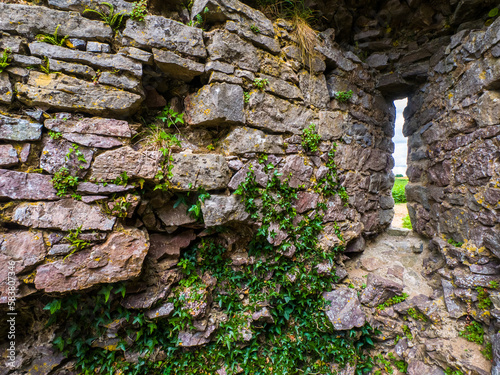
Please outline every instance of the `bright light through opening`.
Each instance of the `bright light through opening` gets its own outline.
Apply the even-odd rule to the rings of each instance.
[[[399,100],[395,100],[394,104],[396,108],[395,133],[393,140],[395,147],[393,156],[395,161],[395,165],[393,171],[394,175],[399,175],[406,176],[407,162],[407,139],[403,135],[402,129],[404,122],[403,111],[407,104],[407,98]]]

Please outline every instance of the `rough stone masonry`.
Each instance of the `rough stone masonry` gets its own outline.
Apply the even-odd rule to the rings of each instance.
[[[265,16],[252,1],[241,3],[237,0],[194,0],[188,10],[182,1],[150,0],[143,21],[127,16],[117,29],[84,10],[98,3],[87,0],[18,1],[0,2],[0,62],[0,130],[0,312],[7,312],[7,263],[15,261],[18,322],[16,366],[7,366],[6,320],[0,322],[0,374],[76,374],[75,359],[62,354],[52,345],[57,327],[43,325],[50,313],[42,308],[54,297],[91,294],[111,283],[128,281],[123,308],[143,312],[151,320],[170,319],[175,308],[171,301],[182,277],[180,261],[187,249],[215,233],[226,245],[232,268],[244,269],[255,260],[248,253],[248,243],[261,224],[252,218],[240,196],[234,193],[252,170],[260,189],[269,184],[269,163],[299,192],[292,206],[304,218],[314,218],[319,202],[326,204],[317,246],[326,252],[338,246],[345,248],[332,265],[322,264],[317,273],[334,272],[340,281],[322,296],[332,303],[325,313],[336,331],[349,330],[369,322],[380,329],[372,355],[394,352],[407,366],[407,374],[500,374],[500,164],[500,17],[490,11],[498,5],[491,0],[324,0],[303,2],[317,18],[314,50],[305,58],[290,20]],[[360,254],[388,229],[393,216],[394,99],[408,97],[403,134],[408,137],[408,207],[413,227],[426,251],[413,253],[402,267],[396,255],[384,272]],[[212,275],[203,275],[206,289],[198,293],[202,301],[190,308],[197,329],[179,332],[179,340],[185,348],[197,348],[212,342],[223,319],[212,294],[221,287]],[[328,174],[328,154],[336,144],[336,176],[349,197],[346,203],[337,194],[325,199],[314,187]],[[473,320],[484,329],[484,346],[469,342],[458,334]],[[321,138],[316,152],[303,147],[303,133],[312,123]],[[163,135],[154,133],[163,122],[155,118],[166,107],[183,119],[164,127]],[[344,264],[360,261],[367,272],[363,285],[352,285],[355,276]],[[107,339],[94,345],[121,353],[114,340],[120,327],[107,327]],[[269,305],[247,318],[254,324],[275,322]],[[382,310],[376,307],[406,291],[411,295],[406,300]],[[115,12],[131,12],[135,3],[112,0]],[[276,247],[288,237],[277,225],[270,242]],[[162,150],[159,144],[175,133],[179,141]],[[141,356],[124,352],[126,360],[137,364]],[[348,101],[338,101],[338,93],[353,91]],[[355,374],[355,365],[339,369],[341,374]],[[52,44],[40,35],[53,36],[64,42]],[[210,195],[202,202],[195,199],[202,191]],[[197,14],[202,14],[203,24],[196,27]],[[489,344],[489,357],[479,354]],[[419,279],[421,290],[411,283]],[[182,291],[183,298],[195,291]]]

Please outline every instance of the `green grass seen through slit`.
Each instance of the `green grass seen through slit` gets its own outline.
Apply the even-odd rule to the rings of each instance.
[[[405,194],[405,187],[408,182],[408,178],[404,177],[397,177],[396,179],[395,177],[395,182],[392,191],[392,195],[396,204],[399,203],[405,203],[407,202]]]

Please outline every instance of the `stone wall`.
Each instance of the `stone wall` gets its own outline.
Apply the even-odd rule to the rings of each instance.
[[[73,363],[62,358],[49,343],[55,331],[38,326],[35,315],[44,313],[41,303],[70,292],[91,293],[104,284],[129,281],[122,306],[142,311],[151,318],[171,315],[168,299],[184,274],[178,264],[186,250],[213,235],[228,249],[224,256],[242,269],[253,262],[248,252],[248,242],[263,222],[245,210],[246,201],[234,194],[252,171],[262,190],[272,181],[268,170],[277,170],[281,182],[298,191],[292,209],[307,221],[321,212],[323,225],[317,235],[318,251],[327,253],[346,248],[334,258],[337,277],[349,284],[343,261],[364,250],[366,242],[384,231],[392,221],[394,107],[391,99],[409,95],[404,134],[409,137],[408,206],[415,231],[431,239],[430,247],[446,264],[437,262],[428,275],[443,277],[443,289],[432,298],[444,296],[448,308],[460,290],[498,280],[499,232],[499,168],[498,50],[500,19],[481,31],[463,30],[452,36],[457,26],[438,36],[432,34],[443,18],[428,15],[426,4],[416,6],[424,23],[429,19],[426,39],[411,43],[389,43],[369,17],[380,20],[388,10],[394,11],[388,22],[400,24],[407,5],[389,2],[376,13],[372,9],[351,26],[349,41],[339,26],[342,14],[362,11],[343,4],[318,35],[314,56],[303,56],[291,22],[279,18],[274,23],[262,13],[238,1],[194,1],[190,16],[186,8],[148,16],[142,21],[126,18],[118,31],[82,11],[92,2],[50,0],[44,5],[0,3],[0,50],[10,49],[9,64],[0,75],[0,134],[1,262],[15,264],[17,303],[21,321],[31,328],[20,336],[17,368],[23,373],[68,373]],[[209,323],[195,333],[183,332],[182,345],[197,347],[211,341],[219,324],[217,306],[211,299],[218,282],[205,275],[205,308],[194,317]],[[377,304],[403,291],[374,277],[361,299],[364,311],[356,305],[360,315],[338,331],[361,326]],[[184,117],[164,131],[181,140],[162,152],[148,125],[165,126],[157,117],[165,106]],[[303,133],[312,123],[321,138],[317,151],[304,150]],[[291,237],[276,225],[269,240],[279,252]],[[0,303],[6,310],[8,301],[8,268],[0,270]],[[347,200],[320,188],[327,177],[334,180],[336,193],[345,189]],[[497,329],[497,300],[491,316],[478,319],[492,330]],[[68,38],[62,46],[48,43],[36,35],[54,35]],[[347,289],[340,287],[326,297],[340,304]],[[113,0],[116,11],[131,11],[133,4],[121,0]],[[204,30],[183,24],[202,13]],[[470,313],[466,302],[457,302],[457,319]],[[351,99],[338,101],[337,93],[352,91]],[[387,292],[378,298],[369,293],[378,288]],[[194,205],[202,211],[198,216],[187,210]],[[408,33],[421,26],[417,21],[408,26]],[[196,197],[206,191],[210,195],[202,202]],[[53,182],[63,180],[64,191]],[[75,246],[76,237],[86,245]],[[485,373],[465,366],[463,370]]]

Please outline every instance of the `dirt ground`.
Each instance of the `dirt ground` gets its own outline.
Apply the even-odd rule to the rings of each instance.
[[[392,226],[398,228],[402,228],[402,221],[405,216],[408,215],[407,204],[405,203],[398,203],[400,204],[395,204],[394,209],[395,214],[392,222]]]

